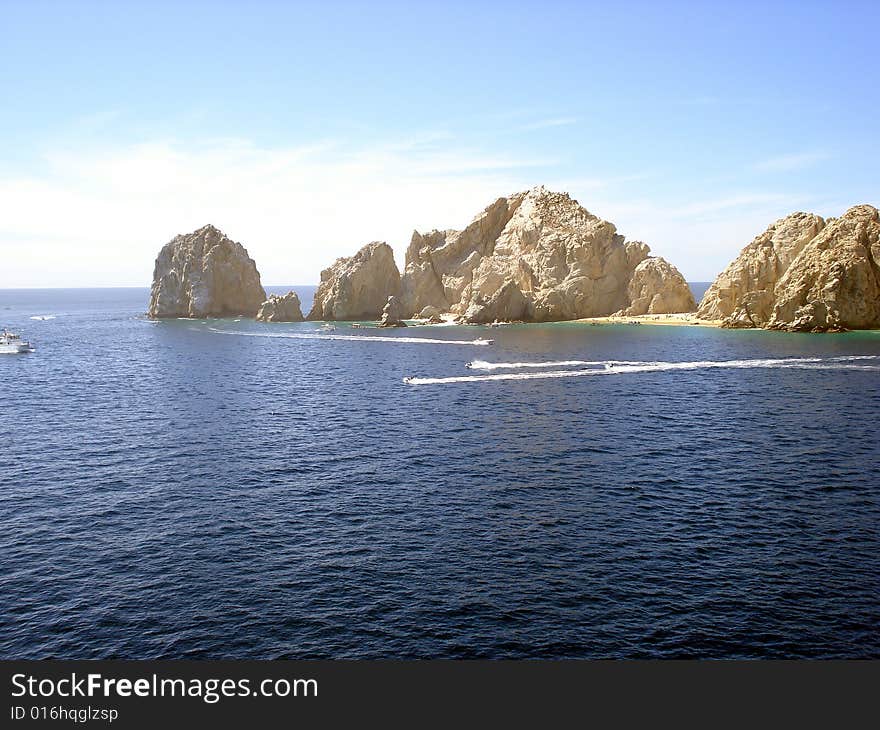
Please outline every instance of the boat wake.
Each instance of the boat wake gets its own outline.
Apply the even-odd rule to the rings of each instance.
[[[218,334],[239,336],[307,340],[337,340],[341,341],[374,342],[413,344],[430,344],[468,346],[488,346],[494,342],[490,339],[479,338],[472,340],[452,340],[416,337],[399,337],[379,335],[346,335],[323,333],[275,333],[249,332],[225,330],[209,327],[210,331]]]
[[[440,377],[414,377],[404,378],[404,382],[411,385],[432,385],[479,382],[550,379],[678,371],[688,371],[712,369],[793,369],[816,370],[848,370],[880,372],[879,356],[866,355],[820,358],[750,359],[722,361],[656,362],[590,361],[566,361],[535,363],[486,363],[478,361],[467,364],[473,369],[558,367],[574,363],[595,365],[589,368],[565,370],[544,370],[539,372],[505,373]],[[874,361],[874,364],[865,364],[858,361]]]
[[[621,365],[640,365],[645,363],[639,361],[624,361],[608,360],[594,361],[574,360],[558,361],[536,362],[501,362],[495,363],[478,360],[474,360],[466,364],[467,369],[480,370],[513,369],[559,367]]]

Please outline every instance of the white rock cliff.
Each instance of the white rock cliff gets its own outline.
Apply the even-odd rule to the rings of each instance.
[[[776,300],[768,327],[793,331],[832,331],[846,329],[880,328],[880,215],[874,206],[860,205],[849,209],[842,217],[831,220],[804,248],[791,264],[776,286]]]
[[[704,295],[698,310],[698,317],[709,320],[723,320],[727,327],[755,327],[765,325],[771,318],[776,298],[776,286],[790,265],[806,246],[825,226],[825,222],[821,217],[808,213],[798,212],[776,221],[744,248],[716,279]]]
[[[352,257],[340,258],[330,267],[321,272],[321,281],[315,295],[313,306],[308,316],[308,320],[378,320],[390,296],[400,294],[400,275],[390,246],[383,242],[373,242],[364,246]]]
[[[745,248],[708,289],[697,312],[701,318],[719,320],[727,327],[762,327],[793,331],[831,331],[880,327],[880,270],[877,263],[880,256],[880,218],[876,208],[868,204],[850,208],[842,217],[825,221],[819,216],[807,213],[795,213],[777,221]]]
[[[208,225],[192,233],[177,236],[163,247],[156,259],[148,313],[150,318],[184,317],[202,318],[239,315],[254,316],[266,298],[255,263],[241,244],[233,241],[212,225]]]
[[[694,310],[695,304],[685,281],[677,269],[661,259],[650,259],[647,244],[625,241],[612,224],[593,215],[566,194],[550,192],[542,186],[494,201],[462,231],[451,230],[414,233],[406,255],[406,264],[402,282],[404,309],[412,315],[429,306],[459,315],[461,319],[477,323],[497,320],[554,321],[608,315],[620,311],[635,313],[667,313]],[[637,268],[647,262],[636,277]]]

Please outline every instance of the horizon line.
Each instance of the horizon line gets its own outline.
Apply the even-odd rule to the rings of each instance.
[[[32,286],[0,287],[0,292],[11,291],[56,290],[110,290],[133,289],[151,289],[151,285],[108,285],[104,286]],[[317,288],[320,284],[263,284],[263,289],[268,288],[289,287],[292,289],[298,287],[313,287]],[[693,280],[685,279],[686,283],[691,284],[711,284],[715,280]]]

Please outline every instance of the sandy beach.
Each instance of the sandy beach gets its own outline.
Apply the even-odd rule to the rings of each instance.
[[[594,325],[616,325],[627,324],[670,325],[676,326],[693,325],[712,327],[719,327],[723,324],[721,320],[709,320],[697,318],[695,311],[688,313],[660,314],[631,316],[621,316],[613,315],[572,320],[566,321]],[[452,326],[465,324],[457,320],[457,315],[450,313],[444,313],[440,315],[443,321],[438,323],[432,323],[425,319],[416,318],[405,320],[410,326]],[[511,324],[522,324],[515,322],[511,323],[499,322],[488,326],[505,326]]]
[[[698,318],[695,312],[689,313],[663,314],[653,314],[634,316],[609,316],[580,319],[575,321],[589,324],[602,325],[635,324],[656,325],[694,325],[712,327],[721,327],[721,320],[707,320]]]

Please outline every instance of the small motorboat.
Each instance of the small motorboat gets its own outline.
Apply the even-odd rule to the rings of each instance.
[[[0,334],[0,354],[13,354],[30,353],[35,351],[34,346],[29,342],[21,339],[19,335],[8,331],[4,328]]]

